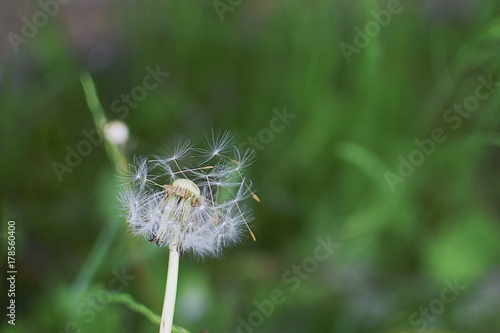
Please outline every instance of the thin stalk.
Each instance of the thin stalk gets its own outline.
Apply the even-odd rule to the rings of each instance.
[[[108,220],[108,222],[102,229],[83,265],[81,267],[72,285],[72,292],[73,300],[78,301],[82,294],[87,290],[99,268],[104,260],[118,231],[118,222],[113,220]],[[95,85],[91,75],[86,71],[79,76],[83,87],[86,101],[94,121],[95,126],[101,137],[103,138],[108,156],[118,172],[122,172],[127,167],[128,163],[124,153],[114,144],[108,141],[104,134],[104,128],[108,121],[101,103],[99,99]]]
[[[177,286],[178,277],[179,259],[179,253],[175,246],[170,246],[168,269],[165,294],[162,313],[161,320],[160,329],[160,333],[171,333],[172,331],[173,320],[175,305]]]

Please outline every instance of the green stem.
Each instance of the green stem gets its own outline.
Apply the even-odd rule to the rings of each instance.
[[[170,251],[167,277],[165,294],[160,327],[160,333],[171,333],[172,331],[173,319],[175,307],[175,303],[177,287],[178,276],[179,260],[179,253],[176,248],[171,246]]]

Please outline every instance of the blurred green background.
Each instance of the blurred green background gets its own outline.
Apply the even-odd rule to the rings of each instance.
[[[484,87],[480,78],[500,80],[500,3],[494,0],[376,1],[223,0],[219,1],[73,1],[63,4],[47,1],[1,2],[0,72],[2,235],[2,332],[156,332],[159,326],[119,301],[108,285],[124,272],[131,277],[119,283],[121,290],[156,313],[161,313],[168,252],[130,234],[116,204],[119,180],[103,144],[91,145],[91,152],[58,178],[54,162],[66,165],[67,151],[88,140],[84,133],[96,128],[80,82],[81,73],[90,72],[108,119],[122,119],[129,127],[130,139],[124,148],[127,158],[159,152],[175,135],[185,135],[198,143],[211,128],[232,130],[240,142],[257,141],[257,160],[249,171],[262,203],[251,203],[255,216],[252,226],[258,242],[247,236],[223,258],[198,260],[188,256],[181,259],[175,323],[193,332],[430,332],[500,332],[500,177],[500,92],[494,83]],[[8,220],[16,221],[16,326],[7,324],[6,242]],[[170,74],[125,113],[121,95],[130,94],[156,66]],[[324,261],[314,259],[319,237],[336,243],[336,249]],[[402,159],[419,164],[402,177],[398,172]],[[272,290],[282,291],[284,303],[270,306]],[[443,143],[429,143],[434,131],[441,129],[446,137]],[[455,113],[453,105],[465,103],[475,111]],[[426,156],[415,140],[436,147]],[[282,126],[275,114],[285,112],[292,115]],[[34,33],[27,25],[35,16],[39,26]]]

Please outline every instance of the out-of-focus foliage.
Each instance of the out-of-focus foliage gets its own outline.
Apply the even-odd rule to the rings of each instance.
[[[90,71],[108,118],[126,121],[131,137],[125,151],[128,157],[158,153],[178,134],[200,141],[211,128],[231,129],[242,144],[257,147],[257,160],[249,170],[262,202],[254,203],[256,243],[249,236],[221,259],[198,260],[182,257],[175,323],[193,332],[303,332],[421,332],[433,328],[440,332],[495,332],[500,330],[500,212],[499,207],[500,131],[500,87],[494,83],[481,88],[485,80],[499,81],[500,5],[497,1],[399,1],[398,13],[383,16],[397,1],[337,1],[333,0],[147,1],[84,1],[58,5],[58,12],[15,52],[8,37],[11,32],[22,35],[26,20],[43,10],[39,2],[1,2],[0,89],[2,228],[2,263],[6,263],[6,221],[16,220],[17,309],[16,326],[8,325],[2,309],[2,332],[156,332],[157,324],[120,303],[110,302],[117,288],[157,313],[161,313],[168,252],[130,235],[115,200],[120,182],[102,144],[91,144],[89,155],[67,161],[69,150],[81,151],[96,128],[80,83],[81,72]],[[139,101],[123,102],[124,95],[137,94],[146,74],[157,69],[169,73]],[[316,261],[318,238],[336,243],[333,253]],[[357,47],[347,60],[341,46]],[[69,168],[58,177],[54,161]],[[5,269],[2,265],[2,300],[5,300]],[[462,111],[453,111],[455,104],[465,104]],[[430,144],[432,137],[439,137],[442,142]]]

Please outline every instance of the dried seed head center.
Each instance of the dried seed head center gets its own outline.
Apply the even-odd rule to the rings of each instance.
[[[202,202],[202,199],[199,187],[193,182],[187,179],[181,178],[176,180],[170,185],[164,185],[164,187],[167,197],[173,195],[185,200],[190,200],[192,206],[201,206]]]

